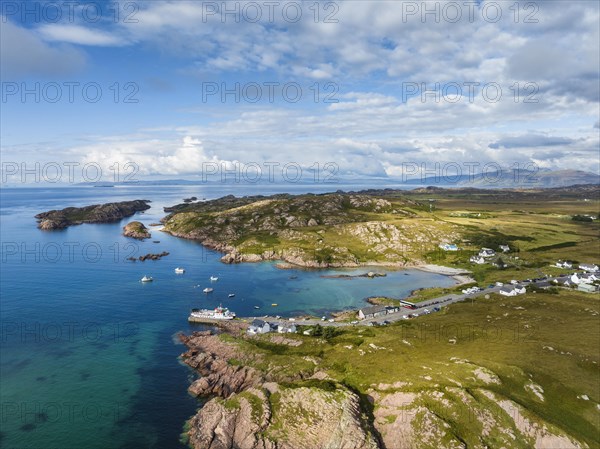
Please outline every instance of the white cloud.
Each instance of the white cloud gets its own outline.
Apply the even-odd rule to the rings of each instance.
[[[92,28],[74,25],[49,24],[38,27],[38,31],[44,40],[89,46],[120,46],[128,43],[118,35]]]
[[[14,77],[35,76],[47,77],[68,75],[80,71],[86,65],[86,57],[82,52],[69,45],[50,45],[44,42],[33,32],[29,29],[18,26],[0,16],[1,23],[0,30],[0,72],[3,79],[7,81]]]

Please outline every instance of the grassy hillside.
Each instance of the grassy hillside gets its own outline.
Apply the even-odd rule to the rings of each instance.
[[[598,185],[556,189],[536,190],[418,189],[411,191],[375,190],[356,193],[338,193],[318,195],[283,195],[236,198],[231,196],[211,201],[180,205],[167,209],[171,213],[164,219],[166,231],[176,235],[197,240],[229,254],[227,261],[234,262],[248,260],[279,259],[305,266],[351,266],[373,262],[387,264],[412,265],[424,262],[473,269],[477,280],[482,283],[497,280],[539,276],[540,272],[559,257],[588,263],[598,258],[600,225],[598,219],[587,222],[572,220],[575,215],[597,216],[600,209]],[[470,263],[468,258],[484,246],[498,248],[500,244],[509,244],[513,251],[501,257],[506,266],[501,273],[490,265],[478,266]],[[458,252],[444,252],[437,247],[441,243],[456,243],[462,249]]]
[[[385,327],[375,328],[355,327],[345,328],[329,339],[299,335],[285,337],[302,342],[298,346],[274,343],[269,335],[246,339],[223,335],[227,341],[241,346],[245,352],[255,354],[253,367],[269,373],[269,379],[283,383],[290,378],[289,387],[309,386],[329,389],[346,388],[361,394],[363,408],[389,448],[401,437],[406,447],[435,448],[446,447],[507,448],[556,447],[600,447],[600,387],[598,383],[600,356],[598,344],[600,307],[598,295],[561,291],[560,295],[532,293],[516,298],[494,297],[453,305],[439,313]],[[315,374],[319,380],[297,381]],[[271,404],[276,415],[278,403]]]

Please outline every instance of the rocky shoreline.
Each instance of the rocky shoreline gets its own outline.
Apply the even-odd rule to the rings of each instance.
[[[209,331],[195,333],[190,336],[181,335],[180,339],[189,349],[181,355],[181,360],[202,376],[190,385],[189,391],[192,395],[209,399],[191,420],[187,434],[189,445],[195,449],[292,449],[323,448],[376,449],[381,447],[377,432],[362,409],[360,398],[356,393],[341,385],[323,379],[327,376],[316,368],[294,377],[283,376],[275,371],[261,371],[250,366],[261,361],[261,355],[246,353],[235,343],[226,341]],[[227,332],[240,336],[245,330],[237,325]],[[313,379],[313,384],[306,383],[306,379]],[[321,388],[320,381],[330,388]],[[279,339],[277,344],[287,344]]]
[[[112,223],[146,210],[150,208],[149,200],[135,200],[82,207],[70,207],[60,210],[53,210],[37,214],[35,217],[38,221],[37,227],[42,230],[57,230],[64,229],[70,226],[86,223]]]

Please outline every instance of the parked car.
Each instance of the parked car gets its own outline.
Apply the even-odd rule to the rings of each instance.
[[[358,321],[354,320],[356,321],[353,321],[350,323],[354,325],[358,324]]]
[[[499,287],[502,287],[504,284],[501,282],[496,282],[495,285]]]
[[[403,315],[402,318],[405,319],[409,319],[409,316],[407,315]]]
[[[510,283],[514,285],[518,284],[519,282],[516,280],[511,280]]]

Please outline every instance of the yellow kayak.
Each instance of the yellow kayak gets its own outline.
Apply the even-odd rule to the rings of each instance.
[[[274,307],[279,305],[276,303],[273,303],[270,305]]]

